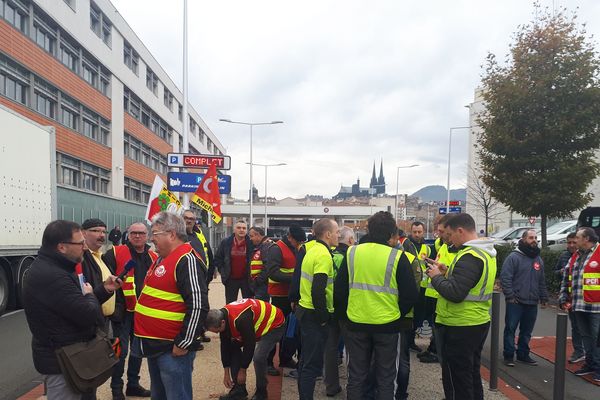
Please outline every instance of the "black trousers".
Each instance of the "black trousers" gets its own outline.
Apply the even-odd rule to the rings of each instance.
[[[436,324],[436,332],[439,336],[440,349],[442,358],[442,377],[445,396],[445,400],[484,400],[483,388],[481,380],[480,369],[481,352],[489,330],[490,322],[481,325],[471,326],[451,326]]]
[[[280,342],[279,359],[280,365],[285,365],[291,362],[293,357],[296,352],[298,346],[297,342],[298,342],[297,337],[289,338],[284,334]],[[288,297],[282,296],[271,296],[271,304],[277,308],[281,309],[286,319],[286,327],[291,311],[291,305]],[[268,362],[269,366],[273,366],[273,360],[275,353],[275,348],[273,348],[268,358]]]
[[[249,280],[245,278],[243,279],[229,279],[224,283],[225,289],[226,304],[233,302],[238,300],[238,292],[240,292],[241,290],[242,298],[252,298],[254,295],[250,287]]]

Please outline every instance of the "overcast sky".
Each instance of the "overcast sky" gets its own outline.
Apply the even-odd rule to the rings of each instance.
[[[319,194],[330,197],[337,193],[341,185],[351,185],[360,177],[362,186],[368,186],[374,160],[379,174],[379,163],[383,159],[388,194],[396,193],[396,166],[417,164],[421,167],[400,171],[399,193],[411,193],[426,185],[446,185],[449,127],[468,125],[468,109],[464,107],[472,101],[487,53],[492,52],[503,60],[517,26],[532,20],[533,8],[531,0],[443,0],[415,1],[313,0],[293,1],[234,0],[207,1],[189,0],[189,100],[223,144],[232,159],[232,195],[247,198],[249,182],[249,127],[218,122],[219,118],[255,122],[283,120],[284,124],[254,128],[254,163],[288,163],[284,166],[269,168],[268,194],[279,198]],[[111,0],[125,19],[178,85],[182,83],[182,0]],[[600,36],[600,0],[539,0],[543,6],[567,6],[571,11],[578,7],[579,21],[587,23],[588,33]],[[451,188],[464,187],[466,183],[467,139],[466,130],[453,133]],[[254,167],[254,184],[264,196],[264,167]]]

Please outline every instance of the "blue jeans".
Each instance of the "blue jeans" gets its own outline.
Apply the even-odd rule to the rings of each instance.
[[[125,366],[125,359],[127,356],[129,349],[129,344],[131,343],[133,336],[133,326],[134,312],[126,312],[122,323],[117,326],[119,330],[118,335],[121,345],[121,355],[118,362],[113,369],[113,372],[110,386],[113,391],[122,391],[124,384],[123,377]],[[134,387],[139,386],[140,377],[139,375],[143,358],[136,357],[133,354],[129,356],[127,370],[127,387]]]
[[[397,387],[395,394],[395,398],[399,400],[408,399],[408,390],[410,371],[410,356],[409,352],[410,338],[411,333],[407,331],[400,332],[400,347],[398,357]]]
[[[153,358],[148,358],[148,367],[151,380],[151,384],[152,400],[192,400],[192,377],[193,363],[195,356],[195,352],[189,352],[185,355],[180,357],[174,357],[170,351]]]
[[[585,350],[585,365],[600,374],[600,348],[597,344],[600,326],[600,313],[593,313],[574,311],[575,317],[582,339]]]
[[[505,359],[513,359],[515,352],[515,333],[518,326],[519,328],[518,343],[516,352],[518,359],[529,356],[530,351],[529,344],[537,316],[538,305],[529,305],[510,303],[506,303],[504,338],[504,349],[503,354]]]

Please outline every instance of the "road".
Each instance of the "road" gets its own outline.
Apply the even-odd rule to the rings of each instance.
[[[532,400],[553,399],[554,365],[542,358],[532,355],[537,361],[539,365],[534,367],[518,363],[513,367],[507,367],[502,362],[502,342],[503,338],[505,303],[502,296],[501,305],[500,344],[499,355],[500,359],[499,374],[501,378],[514,387],[519,386],[522,393],[528,398]],[[600,387],[592,384],[567,371],[565,377],[565,398],[571,400],[579,400],[600,399]],[[556,336],[556,320],[557,310],[554,306],[546,309],[539,309],[536,324],[532,336]],[[484,364],[489,368],[490,342],[490,334],[483,351],[482,358]],[[570,324],[567,332],[570,337]]]
[[[33,365],[31,354],[31,336],[23,310],[18,310],[0,317],[0,372],[0,399],[5,400],[14,399],[30,390],[42,382],[41,375],[36,372]]]

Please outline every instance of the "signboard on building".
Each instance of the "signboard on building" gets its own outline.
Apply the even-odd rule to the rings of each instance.
[[[460,207],[450,207],[449,209],[449,213],[460,213],[462,212],[462,208]],[[439,214],[446,214],[447,210],[447,208],[445,207],[440,207],[439,210]]]
[[[191,193],[195,192],[205,174],[195,173],[173,172],[169,172],[167,175],[167,185],[169,190],[175,192],[186,192]],[[231,176],[227,175],[218,175],[219,193],[222,194],[231,194]]]
[[[231,167],[231,160],[229,156],[221,156],[197,154],[173,153],[168,153],[167,161],[169,167],[199,168],[207,168],[211,165],[214,164],[218,170],[229,170]]]

